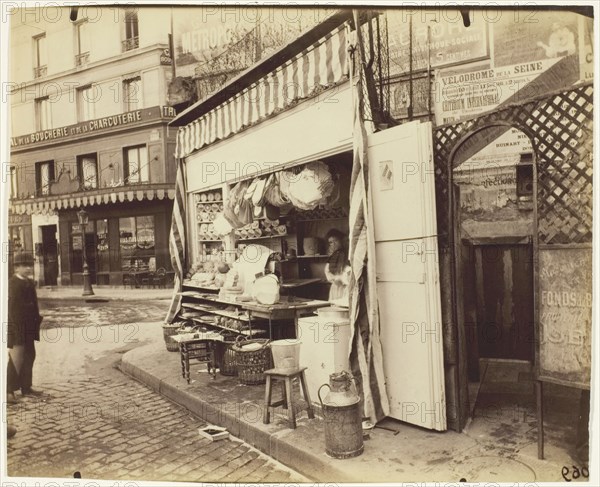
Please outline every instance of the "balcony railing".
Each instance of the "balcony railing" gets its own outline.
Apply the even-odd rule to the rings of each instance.
[[[34,78],[38,78],[46,76],[47,72],[47,65],[44,65],[40,66],[34,67]]]
[[[124,40],[122,42],[122,48],[123,52],[124,52],[135,49],[139,47],[139,38],[137,35],[136,37],[132,37]]]
[[[83,66],[87,64],[89,60],[89,52],[85,52],[83,53],[77,54],[75,58],[75,62],[77,67]]]

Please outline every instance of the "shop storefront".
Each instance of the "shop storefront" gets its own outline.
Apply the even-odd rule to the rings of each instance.
[[[414,121],[366,135],[370,211],[365,214],[375,235],[372,242],[362,234],[368,273],[375,279],[387,416],[430,429],[463,431],[477,398],[469,397],[469,387],[479,380],[481,359],[523,364],[537,387],[538,412],[543,409],[542,383],[546,382],[588,390],[590,383],[591,279],[592,85],[579,79],[572,56],[548,61],[548,74],[527,79],[527,96],[495,101],[491,111],[465,113],[462,123],[435,108],[438,126]],[[207,307],[195,307],[194,297],[208,290],[239,286],[213,265],[232,264],[251,245],[267,247],[277,255],[272,271],[278,273],[282,294],[331,302],[325,265],[331,261],[323,245],[330,229],[339,229],[350,238],[350,264],[354,273],[363,262],[352,261],[360,202],[360,146],[356,125],[350,125],[355,103],[351,71],[341,70],[340,58],[327,40],[347,33],[342,28],[326,40],[312,41],[313,50],[271,64],[269,59],[254,74],[251,69],[224,90],[193,106],[173,121],[179,127],[177,156],[183,159],[187,182],[186,232],[188,265],[182,306],[193,319]],[[290,199],[289,184],[283,182],[306,176],[316,162],[324,165],[342,196],[333,205],[327,196],[308,209]],[[311,344],[307,357],[356,356],[356,332],[373,333],[350,319],[349,347],[335,351]],[[312,96],[296,95],[289,105],[282,96],[288,79],[297,87],[313,87],[321,65],[351,78],[324,75]],[[319,321],[311,314],[297,320],[296,337],[306,329],[301,325],[309,315],[308,329]],[[264,188],[274,184],[284,196],[282,204]],[[235,331],[252,332],[250,325],[228,322]],[[351,370],[365,385],[365,377],[357,367]],[[559,85],[546,83],[551,79],[565,81]],[[350,298],[350,314],[357,295]]]
[[[170,107],[157,106],[92,120],[50,131],[39,132],[12,141],[11,165],[15,170],[15,190],[10,206],[16,218],[29,218],[32,243],[37,255],[35,273],[39,285],[81,285],[85,247],[92,284],[113,286],[128,284],[127,274],[135,272],[137,285],[152,279],[152,274],[161,269],[165,271],[165,283],[172,274],[169,263],[167,241],[172,209],[174,169],[174,132],[165,126],[175,113]],[[89,214],[89,222],[84,229],[78,224],[77,212],[82,209]],[[22,226],[14,226],[15,237],[21,238]]]
[[[10,213],[8,219],[8,246],[5,254],[3,251],[9,265],[9,275],[12,275],[12,260],[11,255],[18,252],[33,252],[33,244],[31,232],[31,215],[22,215]]]
[[[66,252],[61,252],[62,281],[77,285],[83,283],[83,252],[85,248],[92,283],[100,285],[119,285],[126,284],[126,276],[132,271],[138,272],[140,284],[144,272],[154,273],[160,268],[168,268],[167,239],[171,207],[158,202],[152,204],[135,202],[112,208],[108,205],[101,205],[88,209],[88,223],[83,234],[77,216],[77,211],[68,211],[60,212],[60,239]]]
[[[339,356],[358,379],[363,397],[365,415],[375,420],[388,415],[429,429],[446,430],[446,420],[437,259],[421,259],[421,253],[436,254],[433,178],[422,178],[422,173],[432,174],[431,125],[418,122],[368,135],[364,141],[368,153],[370,188],[360,172],[362,143],[355,117],[358,90],[347,42],[353,33],[341,14],[338,27],[320,25],[283,50],[285,55],[267,59],[215,95],[189,108],[171,123],[179,128],[177,156],[183,158],[187,187],[185,231],[187,256],[181,317],[246,334],[258,331],[271,338],[288,338],[322,330],[327,319],[311,308],[338,306],[345,312],[344,338],[335,352],[322,337],[305,340],[306,356]],[[277,330],[270,317],[262,329],[254,317],[258,308],[251,288],[257,283],[238,272],[240,262],[255,249],[268,249],[270,270],[279,277],[279,309],[295,310],[292,304],[306,298],[304,314],[294,312],[295,326]],[[348,277],[328,275],[336,263],[331,247],[336,248],[336,233],[348,252]],[[308,384],[320,365],[312,360],[308,365]],[[369,337],[368,353],[357,337],[366,332]],[[401,218],[398,210],[409,206],[415,211]],[[425,331],[417,326],[421,322],[434,323]],[[419,408],[408,408],[406,404],[422,404],[427,414]],[[346,293],[331,292],[347,284]],[[366,209],[366,200],[372,201],[372,210]],[[219,298],[205,295],[212,290]],[[211,313],[222,318],[207,318]]]

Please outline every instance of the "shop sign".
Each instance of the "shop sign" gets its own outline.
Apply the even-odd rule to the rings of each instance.
[[[137,233],[137,246],[141,249],[149,249],[154,247],[154,229],[139,229]]]
[[[145,109],[132,111],[79,123],[50,130],[41,131],[26,135],[11,138],[11,148],[26,146],[48,141],[57,140],[80,136],[85,134],[92,133],[101,132],[108,129],[113,129],[137,123],[166,118],[173,118],[175,113],[172,107],[160,106]]]
[[[135,248],[137,244],[136,239],[136,238],[132,236],[133,237],[121,237],[120,240],[120,244],[121,248],[127,250],[131,250]]]
[[[160,59],[160,65],[169,65],[169,67],[172,63],[172,59],[169,48],[165,48],[161,54]]]
[[[97,234],[98,241],[97,244],[97,250],[100,251],[107,251],[109,248],[108,240],[108,236],[105,232],[101,234]]]
[[[79,235],[73,235],[72,238],[72,244],[73,250],[82,250],[83,248],[83,242],[82,237],[79,233]]]
[[[27,225],[31,224],[31,217],[30,215],[22,214],[9,214],[8,224],[11,225]]]
[[[427,70],[429,60],[432,67],[446,66],[488,57],[488,23],[485,19],[480,17],[467,28],[463,24],[462,18],[458,9],[437,9],[425,14],[411,14],[403,10],[387,10],[389,42],[390,76],[410,72],[412,52],[412,71]],[[412,51],[411,50],[410,28],[412,24]],[[478,16],[483,15],[478,11]]]

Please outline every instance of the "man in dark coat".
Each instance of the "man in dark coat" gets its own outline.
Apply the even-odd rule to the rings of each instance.
[[[33,273],[33,255],[23,252],[14,256],[14,275],[9,278],[7,343],[9,350],[9,361],[7,375],[7,403],[13,403],[17,401],[14,392],[20,389],[23,395],[38,395],[42,392],[32,389],[32,372],[36,354],[34,342],[40,340],[40,326],[42,319],[39,310],[35,285],[32,279]]]

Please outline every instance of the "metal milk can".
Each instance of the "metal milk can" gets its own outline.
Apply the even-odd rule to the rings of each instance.
[[[362,417],[360,409],[360,400],[357,394],[351,388],[353,377],[344,371],[339,373],[330,374],[330,384],[324,384],[319,388],[318,393],[325,421],[325,434],[326,452],[330,457],[341,459],[354,457],[363,453],[364,448],[362,426]],[[321,399],[321,389],[326,386],[330,388],[325,398]]]

